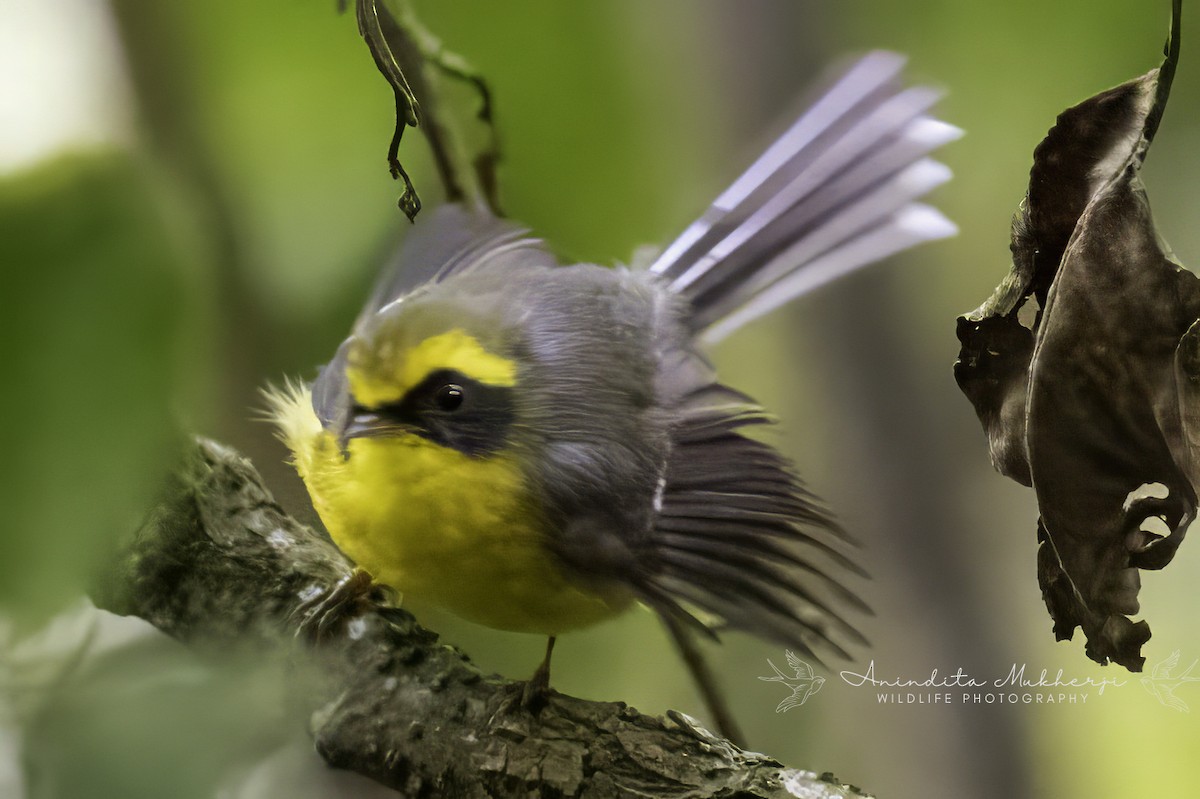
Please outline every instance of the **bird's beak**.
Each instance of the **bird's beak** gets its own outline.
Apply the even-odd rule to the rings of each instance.
[[[412,427],[384,414],[369,409],[352,407],[338,426],[338,443],[344,457],[349,458],[348,443],[353,438],[370,438],[402,435],[412,431]]]
[[[366,410],[356,410],[352,409],[343,422],[339,440],[346,441],[352,438],[378,435],[381,428],[385,426],[386,422],[380,414]]]

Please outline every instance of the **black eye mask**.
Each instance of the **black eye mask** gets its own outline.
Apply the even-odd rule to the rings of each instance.
[[[378,437],[411,433],[472,456],[486,456],[503,448],[513,421],[513,388],[484,384],[454,370],[438,370],[431,373],[400,400],[375,407],[354,405],[343,438]]]

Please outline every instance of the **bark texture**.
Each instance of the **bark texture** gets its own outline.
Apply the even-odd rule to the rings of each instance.
[[[520,708],[521,684],[482,674],[462,652],[441,643],[379,589],[354,590],[353,567],[326,538],[288,517],[273,500],[251,463],[223,445],[199,439],[158,507],[118,557],[99,594],[97,603],[118,613],[138,615],[205,655],[226,649],[260,648],[266,657],[285,654],[293,665],[288,700],[309,713],[315,747],[331,767],[353,770],[410,796],[497,797],[847,797],[864,795],[830,776],[785,767],[765,755],[743,751],[682,714],[669,712],[666,718],[649,717],[622,703],[593,703],[552,692],[545,707],[535,716]]]

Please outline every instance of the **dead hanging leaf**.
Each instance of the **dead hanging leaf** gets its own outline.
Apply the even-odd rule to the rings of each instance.
[[[416,58],[417,48],[409,33],[389,11],[382,0],[356,0],[356,16],[359,31],[367,45],[379,71],[386,78],[394,93],[396,118],[394,131],[387,155],[389,167],[393,178],[403,180],[405,189],[397,204],[411,223],[422,206],[410,178],[398,158],[399,146],[406,126],[417,127],[421,124],[420,106],[402,69],[404,58]]]
[[[425,132],[448,202],[460,202],[465,196],[460,171],[446,125],[439,119],[424,67],[432,67],[440,74],[469,84],[479,95],[478,119],[485,127],[486,143],[473,162],[475,180],[483,201],[496,213],[500,215],[496,170],[500,160],[500,143],[493,116],[492,96],[487,82],[464,58],[444,48],[441,42],[419,23],[409,3],[393,1],[398,10],[394,13],[388,6],[388,0],[355,0],[355,13],[359,31],[367,46],[378,69],[392,88],[395,101],[395,127],[386,156],[392,177],[404,181],[405,189],[397,204],[411,223],[421,208],[421,202],[411,181],[399,159],[399,147],[406,127],[421,127]],[[344,11],[349,0],[338,0],[339,10]]]
[[[993,462],[999,471],[1034,489],[1040,506],[1038,577],[1058,640],[1071,638],[1077,626],[1085,632],[1088,656],[1103,664],[1112,660],[1135,672],[1142,667],[1141,645],[1151,636],[1147,623],[1127,618],[1138,611],[1139,569],[1160,569],[1170,562],[1196,512],[1200,416],[1200,282],[1162,252],[1138,172],[1161,119],[1178,58],[1180,2],[1175,0],[1165,60],[1160,68],[1064,111],[1035,153],[1028,192],[1013,224],[1013,269],[985,304],[957,321],[961,349],[954,376],[973,404],[988,436]],[[1036,311],[1025,325],[1020,317],[1025,305]]]

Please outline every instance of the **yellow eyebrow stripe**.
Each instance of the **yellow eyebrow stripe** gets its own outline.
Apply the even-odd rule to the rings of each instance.
[[[352,352],[347,372],[352,393],[358,402],[367,406],[375,406],[399,400],[434,371],[445,369],[457,371],[481,383],[501,387],[513,387],[516,381],[516,363],[486,350],[478,340],[459,327],[433,336],[402,352],[392,352],[385,342],[380,352],[365,353],[359,358]]]

